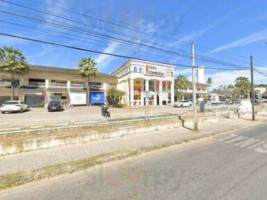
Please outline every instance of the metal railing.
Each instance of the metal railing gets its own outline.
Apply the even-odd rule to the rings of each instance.
[[[51,82],[50,81],[49,86],[63,87],[67,87],[67,83],[61,83],[55,82]]]
[[[84,88],[85,86],[85,84],[79,83],[71,83],[71,87],[80,88]]]
[[[45,82],[29,82],[28,85],[31,86],[45,86]]]

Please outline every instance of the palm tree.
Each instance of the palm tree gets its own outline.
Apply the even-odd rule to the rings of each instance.
[[[93,77],[95,78],[98,72],[97,65],[93,58],[82,58],[79,63],[79,68],[78,70],[80,75],[87,80],[86,89],[87,93],[86,97],[87,103],[88,106],[89,104],[89,80]]]
[[[177,95],[182,95],[182,90],[186,90],[189,84],[189,82],[186,76],[184,75],[180,75],[176,78],[175,83],[175,89],[179,91],[178,92],[179,94]]]
[[[21,75],[26,74],[29,70],[29,66],[27,62],[26,63],[26,59],[20,50],[10,47],[2,47],[4,48],[0,48],[0,70],[2,70],[10,74],[11,74],[11,90],[12,88],[11,100],[15,99],[14,98],[15,80],[14,81],[15,75]]]
[[[211,85],[213,82],[213,80],[210,76],[207,81],[207,84]]]

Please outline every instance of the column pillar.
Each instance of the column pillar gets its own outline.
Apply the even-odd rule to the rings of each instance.
[[[157,81],[156,80],[152,81],[154,82],[154,106],[158,105],[157,104],[157,93],[158,95],[157,86]]]
[[[147,78],[145,81],[145,89],[146,95],[148,95],[149,91],[149,81]],[[149,97],[150,96],[146,96],[146,105],[149,105]]]
[[[162,96],[163,82],[161,81],[159,81],[159,105],[162,106],[163,104],[162,100]]]
[[[44,97],[44,101],[45,107],[47,107],[50,99],[50,95],[48,91],[49,86],[50,82],[50,80],[49,79],[45,79],[45,87],[43,93]]]
[[[129,84],[129,80],[127,80],[126,83],[126,92],[127,96],[126,100],[127,102],[127,106],[130,106],[130,97]]]
[[[168,92],[169,88],[168,84],[170,83],[167,81],[165,81],[165,92]]]
[[[68,80],[67,82],[67,86],[68,98],[68,104],[71,105],[70,92],[71,85],[71,81]]]
[[[134,106],[134,79],[130,79],[130,98],[131,106]]]
[[[172,81],[171,84],[171,103],[173,106],[174,102],[174,92],[175,94],[174,89],[175,91],[174,86],[174,81]]]
[[[141,106],[144,106],[144,90],[145,92],[144,85],[144,80],[142,80],[141,85]]]

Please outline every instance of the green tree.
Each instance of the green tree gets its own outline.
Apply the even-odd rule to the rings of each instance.
[[[91,78],[95,78],[97,75],[98,71],[97,67],[97,63],[95,62],[93,58],[82,58],[79,63],[79,67],[78,70],[80,75],[87,80],[86,86],[87,96],[86,94],[87,98],[86,96],[87,105],[89,105],[89,92],[90,94],[89,87],[89,82]]]
[[[213,80],[210,76],[207,80],[207,84],[211,85],[213,82]]]
[[[227,89],[234,89],[235,87],[235,86],[231,84],[227,86]]]
[[[237,79],[236,77],[235,84],[235,92],[242,98],[248,98],[250,91],[250,82],[248,78],[244,77],[238,77]]]
[[[120,103],[120,102],[122,98],[125,94],[125,92],[120,90],[115,89],[117,88],[111,87],[107,90],[107,92],[106,93],[108,102],[110,103],[108,104],[117,105]]]
[[[15,75],[23,75],[29,72],[29,66],[27,62],[26,63],[26,59],[20,50],[10,47],[2,47],[4,48],[0,48],[0,70],[4,71],[10,74],[11,74],[11,90],[12,88],[11,100],[15,99],[14,98],[15,82]]]
[[[176,96],[180,99],[184,97],[184,95],[182,91],[182,90],[186,90],[188,88],[189,82],[186,76],[184,75],[180,75],[176,78],[175,83],[175,88],[177,92],[176,91]]]

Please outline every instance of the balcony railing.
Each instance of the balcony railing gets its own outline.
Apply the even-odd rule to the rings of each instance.
[[[50,82],[49,86],[62,87],[67,87],[67,83],[62,83],[54,82]]]
[[[71,87],[78,88],[85,88],[85,84],[79,83],[71,83]]]
[[[0,82],[0,87],[4,87],[11,86],[11,82]]]
[[[27,85],[32,86],[37,86],[37,87],[41,86],[45,86],[45,82],[29,82],[29,84]]]

